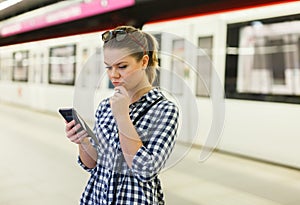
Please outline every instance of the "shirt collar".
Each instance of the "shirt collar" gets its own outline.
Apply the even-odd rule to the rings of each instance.
[[[159,88],[156,87],[152,89],[148,92],[143,95],[137,102],[136,102],[132,104],[137,104],[144,103],[146,101],[149,103],[155,102],[154,101],[158,98],[162,96],[161,90],[160,92]]]

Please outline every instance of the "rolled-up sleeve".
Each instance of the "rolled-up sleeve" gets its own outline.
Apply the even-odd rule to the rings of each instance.
[[[85,165],[81,160],[79,155],[78,157],[78,160],[77,161],[80,166],[86,171],[90,173],[94,171],[93,170],[96,168],[89,168],[86,166]]]
[[[175,144],[176,137],[178,125],[178,119],[179,115],[177,107],[172,103],[168,101],[164,101],[164,103],[161,103],[156,109],[149,114],[147,113],[143,120],[146,122],[150,120],[151,124],[149,128],[146,132],[146,137],[142,137],[143,145],[137,152],[133,159],[132,166],[132,170],[135,174],[138,179],[142,181],[146,181],[150,180],[157,175],[159,171],[163,168],[172,151]]]

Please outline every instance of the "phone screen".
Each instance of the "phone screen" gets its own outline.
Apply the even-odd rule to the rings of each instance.
[[[73,114],[73,110],[71,109],[59,109],[59,112],[64,118],[67,122],[71,122],[74,118]]]

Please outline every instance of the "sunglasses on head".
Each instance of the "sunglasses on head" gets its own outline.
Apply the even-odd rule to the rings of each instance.
[[[102,35],[102,39],[105,43],[114,38],[117,40],[115,41],[120,41],[124,40],[124,39],[127,35],[128,32],[125,30],[111,30],[104,32]]]
[[[107,31],[102,34],[102,39],[104,42],[105,43],[111,40],[112,39],[114,39],[119,42],[120,41],[124,40],[127,35],[136,43],[143,49],[144,55],[146,54],[146,50],[144,46],[138,41],[134,35],[130,35],[137,30],[132,31],[128,31],[119,29],[115,30],[111,30]]]

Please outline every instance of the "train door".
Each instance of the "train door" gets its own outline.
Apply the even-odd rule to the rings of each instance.
[[[196,62],[195,70],[196,74],[195,92],[200,115],[200,122],[198,126],[199,132],[199,139],[197,139],[197,144],[199,144],[205,148],[210,148],[205,151],[211,152],[217,145],[219,141],[222,128],[222,122],[224,112],[223,107],[223,78],[225,71],[224,69],[225,59],[222,54],[225,52],[221,49],[225,48],[225,40],[226,28],[220,20],[215,17],[209,16],[205,17],[194,18],[191,22],[193,32],[192,36],[193,42],[197,47]]]
[[[36,84],[41,84],[43,81],[43,72],[41,64],[41,58],[40,54],[39,49],[32,49],[31,55],[30,58],[30,77],[29,81]]]

